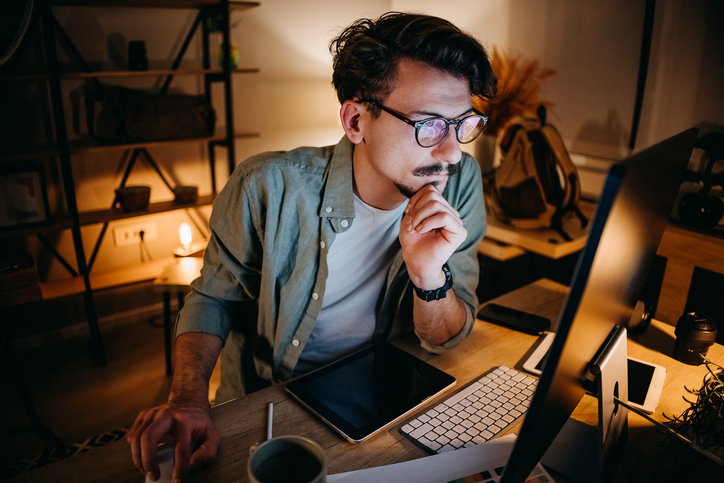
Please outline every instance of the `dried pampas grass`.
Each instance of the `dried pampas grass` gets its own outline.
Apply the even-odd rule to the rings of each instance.
[[[488,117],[485,133],[497,136],[514,118],[535,111],[540,104],[547,105],[551,103],[539,99],[540,89],[542,81],[554,75],[555,71],[551,69],[541,69],[538,60],[523,62],[521,55],[512,57],[494,46],[491,56],[491,66],[497,78],[497,95],[490,99],[475,97],[473,101],[473,107]]]

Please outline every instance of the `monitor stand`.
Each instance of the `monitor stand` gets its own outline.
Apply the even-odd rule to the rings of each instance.
[[[575,483],[627,481],[638,456],[638,451],[627,443],[628,428],[627,424],[628,410],[616,402],[614,398],[628,400],[628,382],[627,343],[626,328],[616,326],[589,368],[594,380],[598,402],[598,424],[595,428],[570,417],[540,462],[547,467]]]

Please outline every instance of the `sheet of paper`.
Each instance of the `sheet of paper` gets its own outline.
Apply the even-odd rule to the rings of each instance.
[[[516,439],[515,435],[508,435],[479,445],[450,452],[434,455],[396,464],[331,475],[326,478],[329,483],[367,483],[375,481],[391,483],[444,483],[505,465],[511,452]]]

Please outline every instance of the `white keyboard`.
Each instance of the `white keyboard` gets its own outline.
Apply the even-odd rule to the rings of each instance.
[[[490,370],[441,403],[425,412],[401,427],[400,432],[414,442],[432,453],[441,453],[487,441],[512,424],[525,413],[535,390],[537,379],[505,366],[500,366]]]

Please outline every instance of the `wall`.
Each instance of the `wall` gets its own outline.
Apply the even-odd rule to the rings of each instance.
[[[332,0],[261,0],[261,6],[232,16],[238,23],[231,33],[242,54],[241,67],[258,67],[259,74],[234,76],[235,123],[238,129],[260,132],[259,138],[237,141],[237,162],[264,150],[286,150],[301,145],[322,145],[334,143],[343,135],[338,118],[338,102],[330,83],[332,62],[327,45],[337,31],[359,17],[375,17],[388,10],[418,10],[445,17],[479,38],[489,49],[497,45],[512,54],[540,60],[543,66],[559,72],[544,84],[543,96],[552,102],[550,114],[581,166],[594,168],[583,174],[593,197],[608,159],[626,156],[643,20],[643,3],[619,0],[593,5],[575,0],[549,0],[534,2],[523,0],[362,0],[351,2]],[[724,125],[724,103],[720,88],[724,67],[721,25],[722,3],[715,0],[670,0],[657,3],[651,63],[637,150],[695,124],[711,130]],[[151,65],[168,64],[182,41],[182,32],[194,19],[191,11],[56,8],[57,17],[89,61],[106,67],[123,68],[127,40],[145,39]],[[82,210],[109,207],[121,175],[122,157],[88,155],[75,159],[77,195]],[[198,168],[197,159],[206,155],[201,147],[152,150],[163,170],[178,181],[200,185],[202,193],[210,191],[209,171]],[[191,215],[204,224],[209,209],[190,215],[180,212],[153,216],[161,236],[147,247],[154,258],[166,257],[178,243],[177,227]],[[111,237],[105,237],[94,270],[107,270],[142,262],[138,246],[114,248]],[[132,174],[132,183],[152,184],[152,200],[171,199],[171,193],[143,166]],[[45,278],[53,281],[69,277],[32,239],[30,248],[41,256]],[[71,236],[66,231],[53,240],[62,255],[73,260]],[[189,77],[175,79],[172,86],[195,93],[202,88],[197,78]],[[84,227],[87,255],[91,252],[99,226]],[[201,47],[194,45],[187,59],[190,64],[199,63]],[[156,78],[131,83],[144,89],[159,86]],[[215,92],[218,113],[220,93]],[[203,234],[195,230],[196,240]]]
[[[589,158],[620,158],[626,155],[633,108],[643,16],[643,2],[614,1],[595,8],[575,0],[553,0],[530,2],[523,0],[452,0],[445,2],[426,0],[367,0],[354,2],[266,0],[256,9],[234,13],[232,38],[241,49],[241,67],[259,67],[260,74],[234,76],[235,122],[239,129],[260,132],[260,138],[237,141],[237,160],[265,150],[287,150],[299,145],[322,145],[336,142],[343,135],[338,119],[338,104],[331,85],[331,58],[327,44],[340,29],[361,16],[375,17],[388,10],[417,10],[445,17],[477,36],[489,48],[497,46],[528,59],[539,59],[544,67],[555,69],[558,74],[544,83],[543,97],[552,101],[550,113],[572,151],[586,155],[577,159],[584,165]],[[721,4],[713,0],[671,0],[657,5],[651,67],[638,147],[644,147],[694,124],[724,124],[724,100],[717,87],[722,71],[721,49],[722,35],[715,20],[721,13]],[[56,8],[57,16],[88,60],[95,64],[123,66],[127,40],[145,39],[152,65],[168,64],[182,40],[182,32],[193,20],[193,12],[168,10],[96,9]],[[108,207],[120,175],[121,158],[110,160],[88,155],[75,161],[78,198],[84,210]],[[204,155],[202,147],[157,151],[153,153],[171,176],[182,181],[192,179],[207,190],[211,189],[207,170],[199,171],[193,160]],[[148,247],[160,257],[177,243],[175,232],[184,215],[172,214],[155,217],[161,232],[175,234]],[[111,268],[139,255],[134,248],[116,249],[108,239],[99,252],[98,269]],[[170,199],[171,193],[142,165],[130,181],[151,183],[155,199]],[[201,89],[197,79],[190,77],[175,79],[172,86],[192,91]],[[199,63],[200,49],[197,45],[186,61]],[[69,236],[62,236],[57,242],[69,255]],[[157,79],[133,82],[138,87],[153,87]],[[91,240],[98,227],[87,227]],[[51,268],[49,277],[65,276]]]

